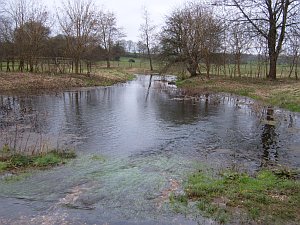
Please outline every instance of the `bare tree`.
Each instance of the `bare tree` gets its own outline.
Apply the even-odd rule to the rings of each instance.
[[[5,30],[3,34],[5,35],[7,42],[13,42],[12,48],[9,52],[13,55],[17,55],[20,59],[19,68],[23,72],[24,64],[25,59],[29,64],[29,71],[33,73],[34,63],[34,59],[42,54],[42,48],[45,40],[48,36],[50,32],[48,21],[49,17],[49,14],[44,5],[36,1],[30,0],[13,0],[8,2],[4,10],[5,16],[2,26]]]
[[[268,79],[276,79],[276,73],[277,63],[278,57],[282,49],[283,44],[286,36],[286,33],[290,28],[299,24],[299,20],[300,14],[299,7],[300,3],[299,0],[221,0],[225,2],[227,6],[235,7],[240,13],[237,19],[241,22],[250,24],[252,28],[251,32],[263,37],[266,42],[268,46],[269,64],[269,68]]]
[[[144,56],[146,51],[146,46],[142,41],[138,41],[137,46],[137,50],[139,54],[140,55]]]
[[[2,15],[4,6],[5,6],[5,1],[4,0],[0,0],[0,15]]]
[[[10,42],[12,39],[12,26],[11,21],[8,17],[6,11],[6,5],[4,1],[2,0],[0,0],[0,43],[2,44],[7,41],[9,40]],[[1,50],[3,50],[2,47],[1,45]]]
[[[147,8],[144,8],[143,17],[144,21],[143,24],[140,25],[140,34],[141,42],[144,43],[145,46],[147,51],[147,56],[149,60],[150,66],[150,70],[153,71],[153,67],[152,50],[154,47],[154,38],[156,34],[156,26],[152,25],[149,12],[148,12]]]
[[[205,65],[206,73],[206,77],[209,78],[211,69],[211,65],[215,57],[215,53],[217,53],[220,48],[221,44],[221,36],[222,28],[220,22],[212,16],[211,16],[204,18],[205,21],[202,26],[202,32],[205,34],[202,40],[202,52],[203,60]],[[212,15],[212,12],[208,11],[207,12],[211,15]]]
[[[294,70],[295,78],[298,79],[298,66],[300,59],[300,35],[299,30],[293,30],[288,36],[288,44],[286,48],[286,51],[290,59],[291,59],[290,66],[289,79],[292,75]]]
[[[29,70],[30,72],[34,72],[34,68],[35,62],[37,57],[42,56],[43,52],[43,48],[44,49],[50,33],[50,29],[44,25],[41,21],[36,21],[32,20],[27,22],[23,25],[17,29],[15,31],[15,45],[17,49],[22,49],[19,70],[23,71],[24,68],[23,61],[25,59],[28,61],[29,65]]]
[[[129,54],[130,53],[133,51],[134,47],[134,42],[132,40],[128,40],[127,42],[126,40],[126,50]]]
[[[246,27],[237,21],[236,23],[233,23],[228,26],[228,43],[231,50],[231,52],[234,56],[234,65],[235,63],[234,71],[234,75],[238,74],[239,77],[241,77],[241,62],[242,54],[249,50],[251,46],[251,37],[249,37],[248,32],[248,27]]]
[[[121,28],[117,27],[117,21],[115,16],[113,12],[106,11],[108,12],[104,12],[99,15],[98,24],[98,39],[100,43],[100,45],[105,51],[105,56],[107,64],[107,68],[110,68],[111,66],[110,62],[112,57],[112,52],[114,45],[119,42],[121,38],[125,36],[122,32]]]
[[[84,55],[86,53],[95,46],[96,42],[97,29],[98,21],[98,12],[93,0],[69,0],[63,3],[63,8],[61,8],[57,11],[57,15],[60,26],[62,31],[66,38],[67,42],[67,48],[69,55],[74,58],[75,66],[75,73],[78,74],[79,72],[79,65],[80,61]]]
[[[1,42],[13,42],[13,30],[11,21],[6,17],[2,15],[1,14],[0,21],[0,38]]]
[[[219,22],[213,16],[212,12],[200,4],[188,2],[183,8],[175,9],[166,19],[166,25],[163,27],[161,35],[162,57],[167,61],[169,65],[177,63],[183,63],[191,76],[196,76],[199,69],[199,64],[201,60],[206,60],[206,66],[208,66],[211,55],[219,46],[220,42],[220,29]],[[208,75],[209,73],[209,67],[207,67]]]

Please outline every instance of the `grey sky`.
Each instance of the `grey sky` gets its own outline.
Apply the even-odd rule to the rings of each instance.
[[[164,16],[170,12],[177,6],[179,6],[187,0],[94,0],[99,7],[103,7],[108,10],[112,11],[116,14],[118,21],[118,25],[124,28],[124,31],[127,35],[126,39],[136,41],[138,40],[140,24],[143,22],[142,16],[142,10],[144,5],[148,9],[151,18],[154,24],[162,25],[164,20]],[[58,4],[63,0],[43,0],[45,4],[54,8]]]
[[[143,22],[143,5],[147,8],[150,14],[151,19],[155,24],[160,25],[163,23],[164,17],[169,12],[175,7],[186,1],[184,0],[126,0],[104,0],[104,6],[110,10],[114,11],[118,17],[118,21],[120,26],[124,27],[124,30],[127,34],[127,39],[136,40],[138,39],[139,28],[141,23]]]

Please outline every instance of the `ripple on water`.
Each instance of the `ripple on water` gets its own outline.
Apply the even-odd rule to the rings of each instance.
[[[82,89],[63,93],[59,96],[48,95],[25,97],[15,97],[16,112],[23,107],[32,108],[32,112],[47,112],[43,120],[37,120],[44,126],[43,133],[56,144],[76,147],[79,157],[66,165],[49,170],[31,172],[24,176],[0,180],[0,203],[7,207],[0,209],[0,223],[5,224],[195,224],[214,224],[211,220],[196,216],[191,212],[187,218],[176,214],[168,202],[168,197],[171,192],[182,192],[184,181],[189,173],[199,168],[199,161],[204,170],[212,168],[216,171],[229,167],[253,171],[273,163],[284,164],[299,168],[300,164],[299,149],[299,134],[300,128],[299,115],[283,111],[273,111],[275,122],[270,119],[269,111],[254,105],[250,99],[224,95],[217,95],[206,98],[173,100],[180,97],[175,87],[168,87],[166,82],[160,82],[155,78],[149,90],[149,76],[139,76],[135,81],[107,88]],[[5,117],[1,113],[0,121]]]

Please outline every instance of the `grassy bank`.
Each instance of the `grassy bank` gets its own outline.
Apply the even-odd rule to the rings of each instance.
[[[283,108],[296,112],[300,112],[300,81],[289,79],[279,79],[276,81],[271,81],[263,79],[253,78],[232,78],[217,76],[212,76],[211,79],[207,79],[198,77],[192,78],[177,82],[178,87],[182,88],[187,95],[198,95],[208,93],[212,93],[223,92],[236,94],[238,95],[250,97],[254,99],[259,100],[266,104],[271,105],[277,106]]]
[[[60,151],[54,150],[49,152],[41,154],[35,155],[13,154],[11,154],[6,156],[2,155],[0,158],[0,173],[8,171],[16,171],[23,170],[29,168],[47,168],[59,165],[66,163],[69,159],[75,158],[76,156],[75,152],[71,151]]]
[[[113,84],[133,79],[133,75],[124,71],[119,70],[115,69],[100,69],[96,73],[89,76],[82,74],[59,74],[55,75],[49,74],[19,73],[0,73],[0,92],[5,94],[14,93],[32,93],[52,91],[58,91],[78,87],[105,86],[113,85]]]
[[[253,176],[243,173],[226,172],[216,177],[203,172],[199,172],[194,174],[189,177],[185,190],[185,195],[174,197],[171,199],[174,204],[182,204],[187,206],[189,202],[193,202],[202,215],[212,218],[221,223],[229,223],[264,224],[296,224],[300,219],[300,181],[292,178],[289,173],[283,173],[265,170],[260,172]]]

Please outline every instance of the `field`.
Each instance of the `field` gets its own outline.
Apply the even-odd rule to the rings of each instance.
[[[74,73],[74,66],[71,59],[65,58],[39,58],[34,67],[34,71],[38,73]],[[111,67],[126,70],[131,70],[148,73],[150,68],[150,64],[148,58],[138,57],[121,57],[119,61],[111,61]],[[265,78],[268,71],[268,64],[265,62],[248,62],[250,63],[240,65],[241,77],[256,78]],[[237,66],[233,64],[218,65],[212,64],[211,67],[210,74],[215,75],[219,75],[232,78],[233,77],[239,77]],[[300,74],[300,66],[292,68],[291,65],[285,64],[277,64],[277,78],[295,77]],[[87,73],[97,73],[98,70],[106,67],[106,61],[91,62],[90,65],[88,61],[82,60],[80,63],[80,72],[84,74]],[[180,65],[175,65],[165,72],[167,73],[187,77],[188,75]],[[9,72],[16,72],[19,70],[20,62],[16,59],[14,62],[10,61],[9,64]],[[158,60],[154,58],[153,62],[154,72],[160,72],[164,67],[164,63],[162,63]],[[7,62],[0,62],[0,71],[7,72]],[[204,64],[199,64],[201,74],[206,74],[206,68]],[[24,65],[24,71],[29,70],[28,65]]]
[[[266,74],[268,73],[268,65],[265,64],[263,65],[259,63],[250,63],[248,64],[243,64],[240,66],[241,74],[242,77],[255,78],[266,78]],[[237,67],[235,65],[231,64],[227,64],[224,69],[224,67],[213,65],[211,73],[215,75],[221,75],[231,77],[238,77]],[[277,67],[277,78],[295,77],[295,73],[300,75],[300,68],[297,68],[297,71],[293,70],[291,73],[291,69],[290,65],[284,64],[278,64]],[[202,69],[201,72],[205,73],[205,69]]]

